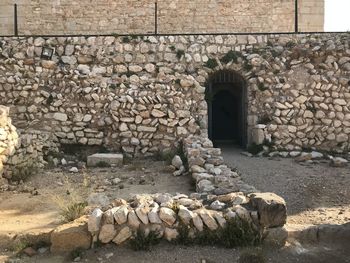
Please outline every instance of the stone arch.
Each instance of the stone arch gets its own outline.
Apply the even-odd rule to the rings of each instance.
[[[210,74],[205,86],[206,86],[205,97],[208,107],[208,137],[215,143],[235,143],[242,147],[246,147],[248,142],[248,137],[247,106],[248,102],[247,93],[247,82],[241,74],[233,70],[223,69]]]

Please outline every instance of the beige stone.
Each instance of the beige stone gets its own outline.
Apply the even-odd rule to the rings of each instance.
[[[56,253],[69,252],[79,248],[86,249],[90,248],[92,237],[88,231],[87,224],[87,218],[83,217],[78,219],[71,223],[65,224],[58,227],[52,232],[51,237],[51,245],[50,249],[52,253]]]

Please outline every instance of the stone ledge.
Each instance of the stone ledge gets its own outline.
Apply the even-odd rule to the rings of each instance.
[[[100,162],[101,163],[105,163],[112,166],[122,166],[123,162],[123,156],[122,154],[108,153],[97,153],[87,157],[87,166],[91,167],[98,166]]]

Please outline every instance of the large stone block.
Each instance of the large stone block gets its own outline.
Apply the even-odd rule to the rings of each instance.
[[[88,231],[87,222],[87,217],[83,217],[78,219],[73,222],[59,226],[52,232],[51,237],[51,247],[50,249],[52,253],[60,253],[69,252],[79,248],[82,249],[89,249],[91,244],[92,237]]]
[[[87,165],[91,167],[96,166],[99,164],[104,163],[115,166],[122,166],[123,162],[123,156],[122,154],[108,153],[98,153],[88,156],[87,161]]]
[[[258,211],[260,224],[264,227],[282,227],[286,223],[287,215],[287,211],[286,204],[285,200],[281,197],[273,193],[253,193],[249,195],[250,200],[249,204]]]

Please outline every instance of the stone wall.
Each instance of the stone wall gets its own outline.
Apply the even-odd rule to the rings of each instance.
[[[57,146],[52,135],[46,132],[29,130],[17,130],[9,117],[9,108],[4,106],[0,105],[0,190],[6,190],[8,186],[8,180],[12,178],[13,174],[19,167],[23,167],[25,169],[31,169],[28,167],[43,167],[46,163],[43,157],[48,155],[48,153],[57,151]]]
[[[64,0],[37,0],[33,1],[21,0],[2,0],[0,4],[0,35],[14,35],[14,17],[13,4],[18,3],[18,29],[20,35],[26,35],[93,34],[146,34],[155,32],[155,17],[156,9],[154,0],[121,0],[117,1],[105,0],[94,3],[89,0],[72,1]],[[243,0],[235,1],[197,0],[193,1],[175,0],[157,0],[158,5],[157,14],[158,33],[164,34],[179,33],[189,33],[270,32],[294,32],[294,0]],[[324,14],[323,5],[324,0],[304,0],[299,2],[300,31],[323,31],[323,18]]]
[[[177,146],[180,139],[192,134],[206,134],[207,124],[207,104],[205,100],[205,86],[212,73],[225,69],[235,71],[244,77],[247,83],[248,109],[248,142],[252,142],[252,135],[256,133],[256,124],[261,124],[265,131],[263,139],[271,140],[273,149],[298,150],[312,147],[320,150],[349,151],[350,122],[349,77],[350,65],[349,34],[322,34],[318,35],[272,35],[178,36],[118,37],[0,38],[1,47],[0,74],[0,103],[11,107],[11,113],[16,127],[37,129],[47,131],[56,135],[61,144],[103,145],[112,150],[120,150],[129,155],[151,155]],[[54,57],[50,61],[39,59],[43,45],[55,48]]]
[[[302,32],[320,32],[324,31],[325,11],[325,1],[323,0],[299,0],[299,31]]]
[[[237,240],[231,239],[232,244],[228,242],[229,238],[226,234],[225,246],[230,247],[242,245],[256,245],[260,240],[260,233],[267,232],[269,228],[283,227],[287,218],[285,201],[280,197],[271,193],[257,193],[246,196],[241,193],[230,193],[225,195],[206,195],[201,198],[180,194],[173,196],[168,194],[138,195],[129,200],[118,199],[107,209],[102,210],[98,208],[93,211],[88,220],[88,229],[93,237],[93,243],[98,241],[104,244],[112,242],[119,245],[129,241],[142,233],[147,237],[151,232],[155,233],[155,238],[171,241],[196,243],[196,237],[207,238],[207,243],[214,242],[219,246],[224,234],[230,231],[231,237],[236,235]],[[62,242],[58,242],[63,236],[59,229],[54,231],[51,237],[51,252],[62,252],[72,248],[62,246]],[[220,240],[211,240],[215,235],[209,235],[208,231],[216,234]],[[242,229],[241,233],[233,232],[237,226]],[[244,239],[248,239],[249,244],[244,244]],[[89,249],[89,244],[85,247]],[[231,227],[227,228],[229,223]]]
[[[13,155],[17,146],[18,142],[18,135],[15,127],[11,124],[11,120],[8,116],[9,112],[9,108],[0,105],[0,191],[7,183],[6,172],[5,167],[8,160],[9,156]]]

